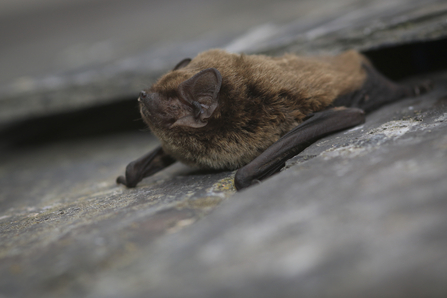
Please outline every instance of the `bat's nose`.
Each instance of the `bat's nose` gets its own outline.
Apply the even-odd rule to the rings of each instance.
[[[138,98],[138,101],[140,101],[146,98],[147,96],[147,92],[143,90],[142,91],[141,90]]]

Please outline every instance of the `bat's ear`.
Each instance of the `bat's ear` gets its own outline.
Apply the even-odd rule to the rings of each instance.
[[[176,70],[180,69],[187,66],[191,61],[191,59],[190,58],[186,58],[184,59],[177,64],[173,69],[173,71]]]
[[[196,127],[196,128],[205,126],[213,113],[218,106],[218,96],[222,82],[222,77],[219,71],[214,68],[208,68],[198,73],[189,79],[181,83],[178,88],[180,98],[185,102],[187,102],[192,109],[191,115],[178,119],[172,126],[185,126]]]

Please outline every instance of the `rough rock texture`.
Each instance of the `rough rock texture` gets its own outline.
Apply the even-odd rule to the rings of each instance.
[[[129,189],[116,185],[115,177],[124,170],[130,156],[139,156],[156,145],[156,139],[146,134],[137,134],[98,138],[94,140],[60,142],[12,154],[2,159],[0,171],[1,206],[0,221],[0,253],[1,265],[0,294],[26,296],[46,296],[52,294],[59,296],[58,291],[67,291],[66,287],[71,286],[73,281],[80,282],[70,293],[75,296],[85,290],[85,282],[90,283],[84,273],[94,274],[107,269],[117,260],[135,253],[158,237],[178,230],[202,218],[224,199],[235,192],[232,180],[233,174],[228,172],[210,174],[198,171],[179,164],[174,165],[165,171],[143,181],[137,189]]]
[[[447,297],[447,75],[445,71],[430,74],[437,88],[431,93],[387,106],[369,115],[365,124],[320,140],[288,162],[287,169],[259,185],[236,194],[232,182],[233,172],[212,173],[199,171],[177,164],[145,180],[137,188],[129,190],[114,183],[116,176],[122,174],[127,163],[156,146],[158,142],[147,133],[126,133],[59,140],[55,134],[51,142],[25,147],[0,148],[0,297],[391,297]],[[288,49],[307,52],[342,50],[347,45],[369,50],[381,46],[446,37],[444,5],[441,1],[340,1],[322,6],[323,13],[311,13],[307,20],[282,27],[266,25],[229,44],[228,48],[278,53]],[[61,126],[62,131],[87,126],[82,107],[128,99],[130,93],[138,92],[137,81],[150,80],[168,65],[158,62],[173,59],[169,52],[194,51],[186,45],[178,50],[154,52],[138,63],[155,63],[146,73],[132,68],[106,76],[106,68],[96,69],[95,76],[84,76],[77,82],[76,75],[58,77],[68,83],[50,85],[36,93],[14,92],[0,98],[0,126],[10,127],[23,120],[61,112],[78,113],[75,123],[51,121]],[[25,135],[30,129],[39,136],[39,127],[30,125],[17,133]],[[302,3],[303,12],[320,3],[312,1]],[[260,38],[258,33],[277,32]],[[327,18],[331,11],[334,17],[332,21]]]

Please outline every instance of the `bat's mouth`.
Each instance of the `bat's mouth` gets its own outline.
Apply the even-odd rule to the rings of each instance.
[[[140,101],[139,110],[140,108],[140,113],[144,122],[147,124],[150,124],[148,123],[153,122],[149,120],[153,117],[152,116],[149,110],[144,103]]]

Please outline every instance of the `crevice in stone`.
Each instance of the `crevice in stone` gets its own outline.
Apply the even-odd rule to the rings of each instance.
[[[90,108],[31,119],[12,124],[0,130],[0,149],[13,149],[19,147],[39,145],[45,143],[63,140],[91,137],[129,131],[145,130],[146,127],[141,118],[135,98],[132,98]]]
[[[447,47],[447,38],[437,40],[421,42],[417,42],[401,45],[392,46],[378,49],[369,50],[363,52],[373,63],[378,70],[386,76],[394,80],[399,80],[417,75],[421,75],[442,70],[447,69],[447,55],[446,51]]]

